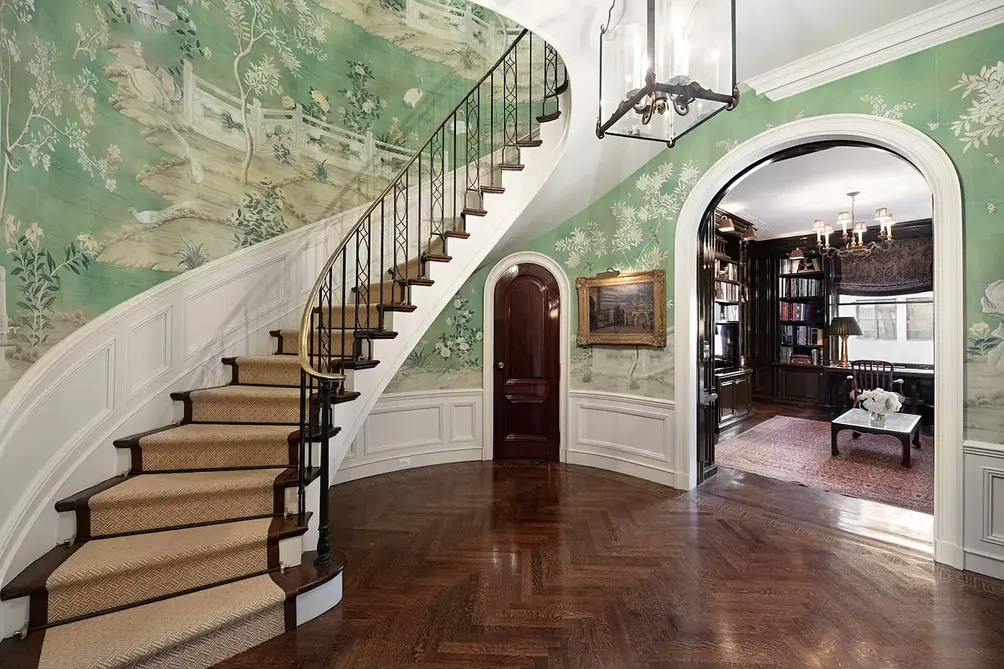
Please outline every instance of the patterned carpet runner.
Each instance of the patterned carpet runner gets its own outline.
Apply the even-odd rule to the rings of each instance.
[[[275,332],[279,355],[241,357],[224,361],[232,370],[233,384],[172,395],[186,405],[184,422],[116,441],[116,447],[131,449],[132,471],[58,503],[57,509],[76,513],[77,535],[75,543],[57,547],[18,577],[29,583],[10,584],[30,592],[29,636],[17,646],[24,666],[58,669],[133,667],[205,668],[284,632],[296,622],[286,618],[287,593],[272,576],[279,571],[279,540],[303,535],[307,528],[296,525],[287,491],[295,480],[300,404],[300,369],[296,354],[297,331]]]

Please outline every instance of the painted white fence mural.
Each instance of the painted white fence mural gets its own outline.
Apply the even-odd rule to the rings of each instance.
[[[438,0],[406,0],[406,21],[408,26],[426,33],[454,40],[466,41],[476,52],[490,59],[497,58],[522,29],[499,17],[497,22],[493,23],[476,16],[470,3],[465,2],[460,7]]]
[[[249,106],[248,116],[256,154],[273,152],[273,140],[282,141],[294,156],[308,156],[314,160],[356,171],[373,170],[377,176],[389,178],[395,174],[401,163],[412,157],[409,149],[377,141],[371,131],[362,136],[305,114],[299,104],[292,110],[264,108],[256,98]],[[183,99],[184,119],[196,132],[238,150],[243,150],[245,145],[240,99],[195,75],[192,64],[186,60],[183,73]]]

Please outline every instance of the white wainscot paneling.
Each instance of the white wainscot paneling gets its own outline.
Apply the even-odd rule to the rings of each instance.
[[[967,441],[964,446],[964,497],[965,520],[964,530],[965,564],[966,569],[1004,580],[1004,445]]]
[[[674,448],[674,406],[673,401],[611,393],[574,390],[570,392],[570,431],[566,462],[607,469],[672,486],[677,485],[676,474],[672,467],[676,455]]]
[[[385,394],[379,399],[350,447],[335,476],[335,484],[398,470],[431,465],[482,459],[484,443],[481,422],[483,393],[480,389]]]
[[[54,512],[54,501],[96,484],[128,468],[128,458],[111,444],[113,439],[159,427],[180,418],[180,407],[169,398],[170,392],[226,383],[230,378],[219,357],[269,353],[276,346],[268,331],[297,321],[302,307],[301,298],[317,268],[303,269],[302,264],[317,265],[316,254],[330,242],[324,223],[297,231],[241,251],[163,283],[101,315],[60,342],[29,370],[11,393],[0,400],[0,584],[6,583],[17,573],[56,544],[74,535],[73,515]],[[6,637],[25,624],[23,609],[0,606],[0,637]]]

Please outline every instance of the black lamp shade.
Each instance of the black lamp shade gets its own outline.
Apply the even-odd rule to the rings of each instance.
[[[834,317],[824,333],[828,336],[861,336],[863,333],[858,323],[854,317]]]

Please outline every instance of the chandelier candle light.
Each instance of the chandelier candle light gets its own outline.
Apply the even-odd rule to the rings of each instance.
[[[884,207],[876,210],[874,220],[879,223],[879,240],[865,243],[864,236],[868,228],[864,221],[855,221],[855,201],[860,192],[854,191],[846,194],[851,200],[851,211],[840,212],[835,222],[842,227],[841,241],[843,246],[830,246],[830,236],[835,229],[822,220],[815,220],[811,229],[816,233],[818,253],[831,258],[835,255],[842,258],[849,257],[864,257],[869,255],[875,250],[889,250],[892,245],[892,230],[895,220]]]
[[[600,100],[596,134],[601,139],[608,135],[666,142],[671,148],[679,138],[725,110],[733,110],[740,103],[736,78],[736,41],[735,0],[612,0],[606,24],[600,27]]]

